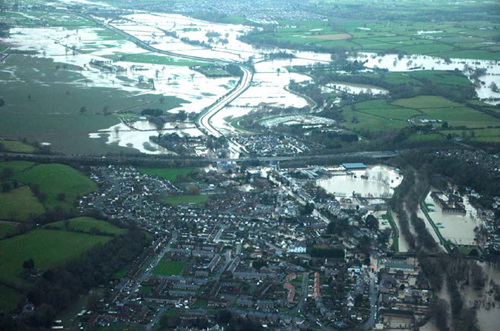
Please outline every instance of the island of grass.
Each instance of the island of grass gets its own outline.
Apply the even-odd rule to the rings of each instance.
[[[36,149],[32,146],[26,144],[19,141],[16,141],[0,140],[0,151],[4,151],[16,153],[32,153],[36,151]]]
[[[57,229],[95,234],[119,235],[124,233],[127,231],[115,225],[105,221],[99,220],[89,217],[80,217],[64,221],[60,221],[49,224],[45,226],[46,228]]]
[[[177,205],[192,204],[201,204],[207,201],[208,200],[208,196],[199,194],[200,195],[177,195],[164,197],[160,198],[160,202],[166,204],[173,205],[173,206]]]
[[[185,267],[185,263],[176,261],[162,260],[153,268],[152,272],[156,275],[168,276],[179,275]]]
[[[190,175],[197,173],[197,169],[187,168],[137,168],[140,173],[156,176],[171,181],[191,181]]]

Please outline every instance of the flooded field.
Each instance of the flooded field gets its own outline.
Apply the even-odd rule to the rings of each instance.
[[[252,31],[254,27],[235,24],[212,23],[176,14],[152,13],[137,11],[116,19],[100,19],[104,23],[121,30],[159,50],[168,51],[170,55],[161,54],[144,50],[128,39],[105,28],[89,27],[77,29],[68,29],[60,27],[34,28],[14,28],[6,41],[15,49],[38,52],[35,56],[53,59],[57,63],[68,67],[64,69],[77,72],[84,77],[74,81],[70,84],[83,89],[93,87],[118,89],[136,95],[151,94],[168,97],[175,97],[185,100],[168,111],[174,113],[184,111],[190,113],[199,113],[232,90],[238,83],[238,77],[209,78],[197,71],[191,70],[189,66],[206,62],[222,61],[240,63],[252,59],[255,69],[251,85],[238,97],[211,117],[209,122],[221,133],[237,133],[232,123],[237,118],[254,111],[262,111],[267,107],[294,107],[299,108],[311,106],[311,102],[287,89],[291,82],[309,82],[311,77],[290,71],[290,67],[332,62],[330,54],[298,51],[266,47],[259,48],[241,41],[240,37]],[[453,59],[449,60],[427,56],[416,56],[379,55],[361,52],[356,59],[366,62],[367,67],[385,68],[391,71],[405,71],[431,69],[442,70],[460,70],[484,68],[487,73],[479,78],[481,82],[475,89],[481,99],[495,103],[500,94],[492,91],[489,85],[500,77],[500,67],[497,62],[489,61]],[[147,141],[145,132],[138,130],[126,130],[119,124],[110,128],[104,128],[99,137],[105,137],[103,132],[120,132],[119,137],[113,133],[107,135],[107,143],[137,149],[145,153],[158,153],[162,151]],[[360,182],[354,177],[343,176],[340,183],[348,188],[337,192],[348,196],[354,191],[363,195],[383,196],[392,194],[390,185],[384,190],[371,179]],[[354,94],[362,93],[385,94],[389,91],[373,86],[335,82],[323,88]],[[269,60],[269,54],[283,51],[293,54],[294,58]],[[17,80],[16,67],[2,69],[13,81]],[[178,132],[195,136],[200,133],[191,130],[183,133],[184,127]],[[438,32],[422,30],[418,34],[430,34]],[[339,185],[338,179],[332,179],[332,185]],[[89,136],[95,138],[96,131]],[[30,38],[35,34],[40,38]]]
[[[458,213],[444,212],[442,207],[432,199],[430,192],[425,200],[429,215],[443,237],[447,240],[460,245],[471,245],[475,244],[475,234],[474,229],[483,224],[482,220],[478,216],[477,211],[470,204],[467,197],[463,197],[463,204],[465,208],[465,214]],[[436,237],[434,231],[430,231],[438,242],[439,242],[439,238]],[[425,216],[421,210],[419,217],[425,219]]]
[[[94,133],[90,133],[89,137],[93,139],[105,138],[108,145],[116,144],[119,146],[135,149],[144,154],[175,154],[175,153],[164,148],[155,143],[150,140],[150,136],[157,136],[160,134],[170,134],[175,133],[181,136],[199,136],[204,134],[192,124],[186,124],[174,127],[170,127],[166,124],[162,130],[157,129],[156,125],[147,121],[137,121],[129,124],[120,123],[107,129],[100,130]]]
[[[394,188],[398,186],[402,181],[403,177],[397,169],[385,166],[378,165],[376,166],[371,166],[364,170],[352,170],[348,172],[335,172],[331,178],[318,180],[316,184],[323,188],[329,193],[342,197],[350,197],[354,195],[359,195],[366,198],[390,198],[394,192]]]
[[[360,53],[356,59],[362,61],[366,61],[365,66],[371,68],[380,68],[395,72],[400,72],[416,70],[453,70],[457,69],[466,73],[470,79],[470,75],[473,70],[480,68],[485,70],[485,74],[479,77],[481,83],[475,87],[478,97],[486,102],[497,105],[500,101],[492,100],[500,97],[500,93],[492,91],[491,86],[491,82],[500,82],[500,64],[496,61],[461,59],[451,59],[447,60],[440,58],[422,55],[410,55],[400,56],[396,54],[377,55],[372,53]]]
[[[386,90],[375,86],[370,85],[358,84],[338,82],[332,82],[325,87],[335,91],[344,92],[350,94],[355,94],[366,93],[374,95],[382,95],[390,92]]]

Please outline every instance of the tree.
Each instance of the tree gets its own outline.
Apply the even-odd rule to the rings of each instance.
[[[267,262],[262,259],[259,259],[252,262],[252,267],[258,270],[259,270],[263,267],[267,266]]]
[[[378,219],[371,214],[367,216],[365,220],[366,226],[370,229],[376,231],[378,231],[379,227],[379,224]]]
[[[29,271],[33,270],[35,265],[34,261],[31,257],[30,259],[24,261],[22,265],[23,268]]]
[[[0,107],[3,107],[5,104],[5,100],[2,98],[0,98]]]
[[[81,115],[82,114],[85,113],[87,110],[85,106],[82,106],[79,111]]]
[[[5,180],[11,177],[14,173],[14,172],[13,168],[9,167],[7,167],[3,169],[0,175],[0,179],[3,180]]]
[[[219,324],[225,324],[229,323],[232,317],[232,313],[230,311],[226,309],[222,309],[222,310],[217,311],[216,318],[216,322]]]
[[[192,184],[186,188],[186,192],[191,195],[198,195],[200,192],[199,186]]]
[[[61,192],[57,194],[56,199],[59,201],[65,201],[66,199],[66,194],[63,192]]]

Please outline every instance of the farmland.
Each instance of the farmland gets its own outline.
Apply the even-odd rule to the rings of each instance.
[[[379,100],[358,103],[343,109],[343,113],[345,120],[344,124],[347,128],[356,130],[383,131],[398,128],[402,128],[411,125],[410,120],[416,123],[422,120],[437,120],[441,123],[445,122],[451,127],[482,128],[500,125],[500,119],[491,116],[477,110],[441,97],[435,96],[420,96],[412,98],[393,100],[395,101]]]
[[[23,143],[19,141],[0,141],[0,150],[4,150],[9,152],[22,153],[31,153],[36,151],[36,149],[32,146]]]
[[[334,18],[328,21],[302,21],[280,20],[277,26],[254,33],[247,38],[252,43],[318,50],[332,50],[339,49],[378,53],[420,54],[446,58],[461,58],[491,60],[500,60],[500,51],[496,48],[495,37],[498,24],[492,23],[487,15],[480,17],[472,15],[465,3],[452,9],[442,3],[425,1],[402,2],[389,6],[382,2],[324,1],[314,1],[316,12]],[[444,14],[439,22],[431,22],[432,14],[438,11]],[[462,17],[461,21],[456,21],[456,17]],[[416,11],[422,16],[414,15]]]
[[[4,193],[0,193],[0,219],[3,220],[25,222],[29,220],[33,217],[39,216],[45,212],[45,208],[44,207],[33,194],[31,190],[28,186],[23,186]]]
[[[177,107],[184,101],[175,97],[166,96],[162,102],[158,95],[146,94],[139,96],[133,93],[113,88],[94,87],[91,82],[83,83],[85,77],[77,70],[67,69],[49,59],[34,58],[24,55],[11,55],[6,61],[6,65],[15,69],[15,76],[19,79],[8,84],[3,87],[6,103],[2,110],[2,120],[0,124],[0,131],[5,138],[25,138],[49,143],[52,150],[67,152],[92,153],[116,152],[122,150],[121,146],[105,145],[101,139],[89,139],[88,135],[101,129],[105,129],[119,123],[119,119],[111,114],[118,114],[123,111],[138,113],[145,108],[157,108],[165,111]],[[9,80],[10,75],[0,71],[0,79]],[[81,88],[75,82],[80,82]],[[80,111],[84,106],[85,112]],[[51,98],[44,97],[51,94]],[[24,64],[19,67],[18,63]]]
[[[78,256],[98,244],[102,244],[108,242],[112,238],[105,236],[97,236],[86,234],[73,232],[54,230],[37,229],[24,234],[0,241],[0,251],[2,251],[2,263],[0,266],[0,281],[6,284],[23,287],[30,283],[18,276],[23,272],[22,263],[31,258],[35,261],[35,268],[43,270],[63,263]]]
[[[102,234],[117,235],[122,234],[126,231],[108,222],[88,217],[79,217],[65,221],[61,221],[50,223],[47,227],[51,228],[64,230],[69,231],[73,231],[89,233],[98,233]]]
[[[6,223],[0,223],[0,239],[4,238],[7,235],[15,232],[16,230],[16,226],[12,224]]]
[[[36,166],[16,175],[20,182],[38,185],[39,190],[47,196],[43,204],[49,209],[54,208],[58,206],[65,209],[71,209],[76,198],[91,192],[96,189],[96,184],[88,178],[76,170],[68,166],[57,164],[42,164]],[[65,199],[58,199],[59,193],[65,193]]]

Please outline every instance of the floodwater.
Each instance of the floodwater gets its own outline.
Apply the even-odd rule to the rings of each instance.
[[[474,229],[484,223],[478,216],[478,212],[470,204],[467,197],[463,197],[466,214],[450,213],[443,212],[441,207],[436,203],[434,202],[429,193],[424,202],[429,205],[430,210],[429,215],[438,228],[440,233],[444,238],[452,241],[453,243],[465,245],[471,245],[475,244],[475,234]],[[432,228],[428,228],[438,242],[439,240]],[[419,216],[427,221],[424,214],[420,211]]]
[[[329,84],[328,83],[327,87],[337,91],[345,92],[349,94],[354,94],[367,93],[375,95],[381,95],[389,93],[389,91],[375,86],[362,84],[347,83],[339,82],[333,82]]]
[[[403,176],[397,169],[380,165],[368,167],[366,170],[355,170],[348,173],[336,175],[327,179],[319,179],[316,184],[323,188],[328,192],[337,196],[350,197],[355,194],[368,198],[390,198],[394,192],[394,188],[398,186],[402,182]],[[368,178],[364,179],[360,176],[365,176]]]
[[[267,61],[269,55],[283,50],[271,47],[258,48],[240,41],[240,37],[255,29],[245,25],[212,23],[175,14],[152,13],[137,11],[116,20],[106,20],[106,23],[124,31],[160,50],[166,50],[181,56],[193,56],[241,63],[251,59],[256,67],[252,84],[245,92],[211,119],[212,125],[223,132],[230,133],[236,130],[229,124],[233,119],[255,111],[262,111],[264,107],[306,107],[309,103],[303,98],[286,89],[291,82],[308,82],[312,78],[288,70],[292,66],[331,62],[331,54],[284,50],[296,56],[292,59]],[[147,52],[128,40],[103,40],[97,28],[69,30],[59,27],[46,28],[15,28],[7,42],[22,50],[35,50],[39,52],[36,56],[48,57],[59,63],[75,65],[81,68],[78,72],[85,77],[72,83],[84,87],[109,87],[124,90],[136,95],[153,94],[178,97],[187,101],[171,111],[200,112],[236,86],[237,79],[229,77],[213,79],[205,76],[184,66],[172,66],[115,61],[111,61],[105,57],[117,58],[123,54],[143,54]],[[479,78],[484,82],[475,89],[481,99],[500,98],[500,93],[491,92],[490,84],[500,78],[500,67],[497,62],[491,61],[453,59],[447,63],[443,59],[426,56],[405,56],[399,60],[397,55],[379,55],[361,52],[356,59],[366,61],[367,67],[385,68],[391,71],[403,71],[433,69],[446,70],[484,68],[487,74]],[[383,196],[393,194],[390,185],[384,189],[372,179],[363,182],[344,176],[340,182],[345,188],[338,192],[349,196],[354,191],[362,194]],[[120,145],[131,146],[144,152],[161,152],[160,148],[151,147],[143,132],[130,130],[130,136],[120,129],[110,128],[104,131],[120,131],[119,135],[109,134],[109,140]],[[384,94],[388,91],[376,87],[342,83],[333,84],[352,93],[371,92],[375,94]],[[93,60],[106,61],[121,69],[118,73],[105,72],[89,63]],[[71,2],[101,4],[83,0],[65,0]],[[73,54],[72,46],[85,52]],[[338,180],[332,179],[333,186],[339,184]],[[185,42],[180,39],[185,38],[190,42]],[[427,34],[433,31],[420,31]],[[15,69],[12,74],[15,80]],[[498,101],[490,100],[492,104]]]
[[[149,140],[151,136],[157,136],[160,134],[167,134],[176,133],[180,136],[199,136],[204,134],[194,126],[186,126],[183,128],[172,128],[167,125],[164,129],[158,130],[155,124],[146,121],[138,121],[128,125],[123,123],[117,124],[107,129],[100,130],[97,132],[89,134],[89,138],[98,139],[105,136],[107,139],[106,143],[109,145],[116,144],[121,147],[125,147],[135,149],[144,154],[176,154]]]
[[[488,103],[493,104],[500,103],[500,101],[488,100],[492,98],[500,98],[500,93],[493,92],[490,86],[493,81],[500,85],[500,63],[495,61],[468,59],[450,59],[448,62],[441,58],[434,57],[423,55],[407,55],[400,57],[396,54],[379,55],[371,53],[359,53],[355,60],[366,61],[365,66],[369,68],[377,68],[386,69],[393,72],[400,72],[416,70],[453,70],[457,69],[463,72],[470,78],[470,70],[481,68],[486,70],[486,74],[478,78],[482,83],[475,88],[479,98]]]

